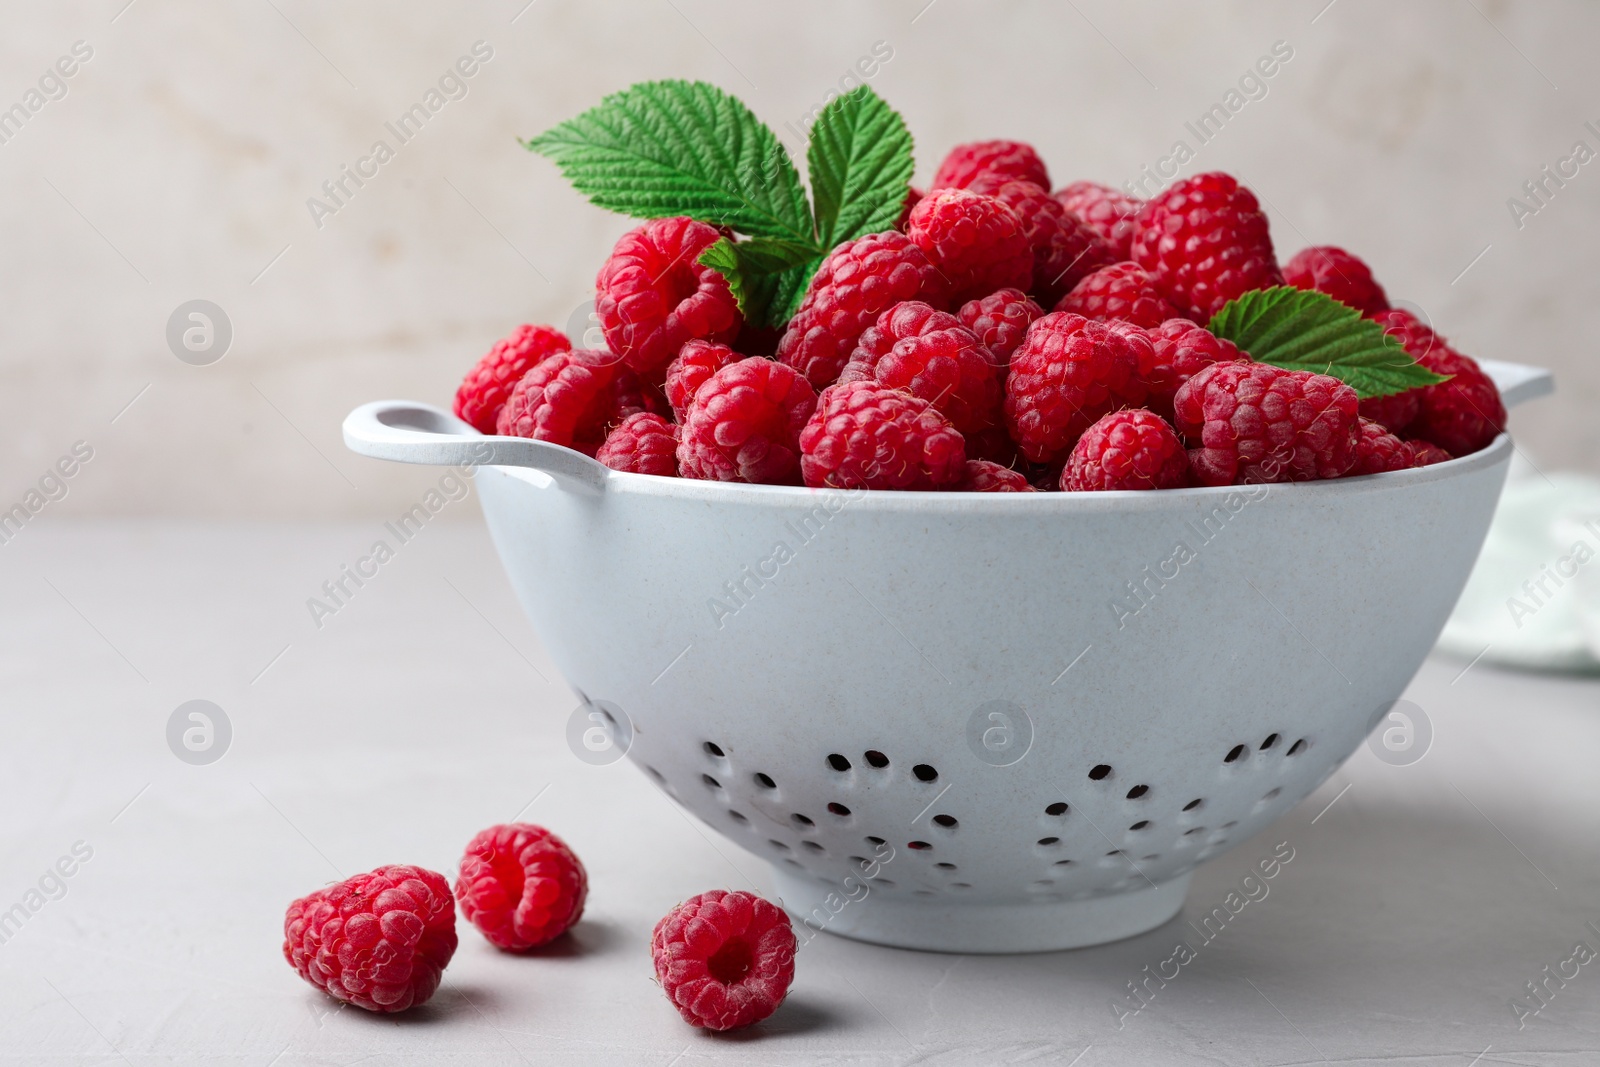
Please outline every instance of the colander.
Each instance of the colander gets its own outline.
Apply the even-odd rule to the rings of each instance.
[[[515,589],[553,660],[631,758],[676,802],[732,842],[773,863],[781,903],[809,926],[874,943],[957,952],[1034,952],[1100,943],[1151,929],[1177,913],[1194,869],[1267,826],[1328,778],[1400,696],[1437,637],[1479,551],[1514,448],[1505,434],[1478,453],[1427,468],[1308,484],[1111,493],[987,494],[866,492],[714,483],[613,472],[579,453],[540,441],[480,435],[442,410],[413,402],[381,401],[354,410],[343,424],[347,446],[362,455],[414,463],[472,465],[488,526]],[[1510,404],[1550,390],[1549,375],[1532,367],[1485,362]]]

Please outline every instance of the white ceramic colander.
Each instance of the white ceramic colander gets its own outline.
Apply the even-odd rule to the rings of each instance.
[[[488,525],[513,584],[551,656],[585,700],[614,718],[630,755],[673,799],[732,841],[775,864],[781,900],[794,915],[837,934],[898,946],[969,952],[1040,951],[1099,943],[1151,929],[1179,910],[1193,868],[1260,830],[1326,780],[1403,691],[1438,635],[1481,546],[1513,449],[1504,434],[1483,452],[1424,469],[1309,484],[1086,494],[888,493],[723,484],[615,473],[571,450],[527,439],[483,437],[439,409],[405,402],[376,402],[353,411],[343,426],[348,447],[367,456],[418,463],[487,465],[476,478]],[[1485,362],[1510,404],[1550,390],[1544,371]]]

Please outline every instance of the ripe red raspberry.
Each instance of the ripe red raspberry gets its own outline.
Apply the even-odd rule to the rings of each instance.
[[[986,177],[975,180],[969,187],[970,191],[994,196],[1017,214],[1033,253],[1033,292],[1042,304],[1052,304],[1084,277],[1099,267],[1115,262],[1116,256],[1096,232],[1071,214],[1040,185],[1024,181],[999,181]]]
[[[1420,408],[1421,390],[1414,388],[1385,396],[1364,398],[1360,402],[1359,410],[1362,417],[1380,424],[1391,433],[1402,435],[1414,420]]]
[[[781,1005],[793,980],[797,944],[789,918],[782,909],[757,896],[741,891],[711,890],[677,905],[657,923],[652,933],[651,948],[656,976],[664,992],[686,1022],[715,1031],[739,1028],[766,1019]]]
[[[696,392],[679,433],[678,459],[681,476],[689,478],[771,484],[797,484],[799,477],[799,436],[817,403],[816,393],[799,373],[784,364],[760,357],[750,357],[716,371]]]
[[[941,164],[930,187],[930,191],[945,188],[967,188],[978,178],[997,178],[1001,180],[1020,180],[1033,182],[1048,189],[1050,184],[1046,167],[1032,146],[1021,142],[993,140],[958,145],[949,152]]]
[[[596,451],[595,458],[604,465],[618,471],[672,477],[679,473],[676,455],[679,428],[660,415],[650,412],[640,412],[629,416],[615,427]]]
[[[489,352],[469,371],[457,391],[454,404],[454,414],[485,434],[494,434],[499,413],[516,384],[527,371],[549,355],[570,350],[572,345],[565,335],[549,326],[526,324],[517,327],[510,335],[496,342]]]
[[[958,318],[989,350],[1001,368],[1007,367],[1012,354],[1021,343],[1029,326],[1044,313],[1039,305],[1019,289],[1010,288],[999,290],[984,297],[966,302],[959,309]]]
[[[1059,463],[1065,459],[1084,430],[1102,416],[1117,408],[1142,406],[1147,391],[1140,370],[1150,360],[1150,344],[1107,323],[1093,322],[1077,314],[1055,312],[1038,319],[1029,329],[1024,342],[1013,355],[1006,384],[1005,412],[1012,437],[1025,457],[1036,463]]]
[[[662,367],[676,355],[685,341],[696,338],[724,342],[734,339],[743,320],[724,276],[698,263],[698,255],[722,236],[716,228],[681,216],[651,220],[623,235],[597,277],[596,310],[609,348],[643,376]]]
[[[1070,184],[1054,193],[1054,197],[1070,212],[1096,231],[1110,247],[1117,260],[1129,260],[1135,217],[1145,202],[1118,189],[1087,181],[1078,181]]]
[[[1417,440],[1405,441],[1406,446],[1411,458],[1411,467],[1423,467],[1447,461],[1453,458],[1447,452],[1430,442]]]
[[[1348,476],[1366,475],[1410,468],[1413,464],[1413,454],[1404,441],[1386,430],[1382,425],[1361,417],[1359,421],[1359,434],[1356,450],[1356,462],[1348,472]]]
[[[850,361],[839,377],[839,382],[869,381],[904,390],[933,404],[962,435],[975,434],[1000,423],[1003,386],[1001,373],[988,349],[956,317],[921,302],[907,301],[887,310],[863,333]]]
[[[283,954],[299,975],[334,998],[377,1013],[399,1012],[428,1001],[438,987],[443,970],[456,951],[455,906],[448,882],[441,874],[408,865],[389,865],[325,887],[290,903],[285,916]]]
[[[1299,289],[1319,291],[1359,311],[1368,318],[1390,308],[1385,292],[1373,277],[1370,268],[1359,258],[1335,246],[1313,246],[1301,250],[1283,266],[1284,283]]]
[[[543,828],[527,822],[492,826],[473,836],[461,860],[455,891],[464,916],[477,927],[492,944],[507,951],[520,952],[548,943],[576,923],[581,916],[587,893],[587,874],[580,860],[560,837]]]
[[[986,459],[969,459],[966,463],[961,481],[954,487],[956,491],[971,492],[1037,492],[1024,473]]]
[[[833,385],[822,392],[813,415],[800,435],[801,465],[806,485],[813,487],[909,490],[944,490],[958,483],[965,473],[965,440],[931,404],[909,393],[866,380]]]
[[[691,340],[685,344],[666,370],[664,385],[664,393],[676,420],[682,422],[698,388],[718,370],[747,357],[726,345],[702,340]]]
[[[1172,318],[1147,331],[1154,351],[1154,365],[1146,375],[1149,392],[1147,407],[1169,421],[1173,416],[1173,399],[1179,387],[1202,369],[1214,363],[1249,361],[1250,357],[1230,341],[1217,337],[1205,328],[1183,318]]]
[[[1180,180],[1147,202],[1136,219],[1131,258],[1143,266],[1179,313],[1204,325],[1225,303],[1245,292],[1284,284],[1276,262],[1267,220],[1254,196],[1229,175],[1214,171]]]
[[[1166,421],[1147,409],[1131,409],[1113,412],[1102,417],[1085,431],[1074,447],[1061,474],[1060,486],[1063,491],[1140,490],[1179,488],[1187,484],[1188,460],[1182,441]]]
[[[1208,485],[1301,481],[1342,477],[1356,462],[1359,431],[1356,391],[1333,377],[1257,363],[1219,363],[1201,370],[1178,390],[1174,403],[1177,428],[1192,446],[1189,465],[1197,483]]]
[[[553,354],[534,366],[520,379],[498,417],[496,429],[499,434],[527,437],[565,445],[592,456],[612,427],[629,415],[650,409],[651,403],[639,378],[607,351],[575,350]]]
[[[1417,389],[1419,408],[1416,418],[1404,428],[1407,438],[1431,441],[1453,456],[1466,455],[1486,447],[1505,427],[1506,413],[1496,385],[1471,358],[1454,350],[1447,342],[1409,312],[1397,308],[1372,317],[1389,333],[1397,336],[1408,353],[1425,368],[1437,374],[1449,376],[1450,380]]]
[[[1029,289],[1033,274],[1033,252],[1020,218],[1013,210],[994,197],[957,189],[943,189],[929,194],[916,205],[909,217],[907,235],[919,246],[949,285],[949,301],[955,305],[1006,287]]]
[[[912,186],[908,188],[901,213],[894,227],[897,231],[904,232],[912,210],[919,201],[926,195],[924,191]]]
[[[833,383],[854,349],[860,335],[883,312],[901,301],[919,299],[943,307],[948,299],[947,285],[919,246],[903,233],[891,231],[843,242],[826,258],[812,279],[806,295],[778,345],[776,358],[804,374],[816,390]]]
[[[1094,320],[1119,320],[1131,322],[1141,327],[1154,328],[1167,319],[1178,317],[1178,312],[1161,293],[1148,273],[1136,263],[1126,261],[1099,268],[1084,278],[1056,304],[1054,310],[1075,313]]]

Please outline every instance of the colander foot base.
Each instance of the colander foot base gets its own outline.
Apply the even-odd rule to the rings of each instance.
[[[779,900],[790,914],[805,926],[796,930],[801,937],[818,930],[859,941],[919,950],[983,954],[1042,952],[1098,945],[1143,933],[1170,920],[1182,908],[1191,875],[1113,895],[1075,900],[1048,898],[1021,903],[964,902],[948,894],[933,899],[907,899],[888,890],[872,891],[859,900],[845,901],[838,889],[775,869]]]

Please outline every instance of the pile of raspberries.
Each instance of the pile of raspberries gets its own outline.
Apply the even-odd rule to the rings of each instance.
[[[388,865],[324,887],[290,904],[285,915],[283,955],[301,977],[337,1000],[377,1013],[397,1013],[423,1004],[434,995],[457,948],[456,906],[497,949],[524,954],[548,945],[574,925],[582,914],[588,890],[587,871],[571,848],[552,832],[529,822],[495,825],[477,834],[464,850],[454,891],[445,875],[413,865]],[[740,1028],[767,1018],[782,1003],[792,982],[797,941],[788,915],[775,904],[744,891],[709,890],[675,906],[654,926],[650,947],[657,981],[685,1022],[714,1031]]]
[[[1045,165],[1027,143],[989,141],[958,146],[945,158],[927,193],[912,189],[898,228],[842,242],[820,265],[796,313],[780,333],[746,325],[724,277],[696,260],[723,232],[683,216],[651,220],[623,235],[597,277],[596,308],[608,350],[576,350],[553,328],[525,324],[499,343],[469,372],[456,397],[455,413],[482,432],[532,437],[578,449],[617,470],[661,476],[836,488],[999,492],[1133,490],[1340,478],[1428,465],[1484,448],[1504,427],[1506,410],[1484,371],[1408,311],[1392,307],[1366,264],[1336,246],[1307,248],[1279,267],[1264,215],[1252,193],[1223,172],[1193,175],[1146,201],[1092,182],[1076,182],[1052,193]],[[1417,362],[1448,380],[1367,401],[1335,377],[1262,364],[1205,328],[1214,313],[1244,292],[1283,285],[1321,291],[1385,327]]]

